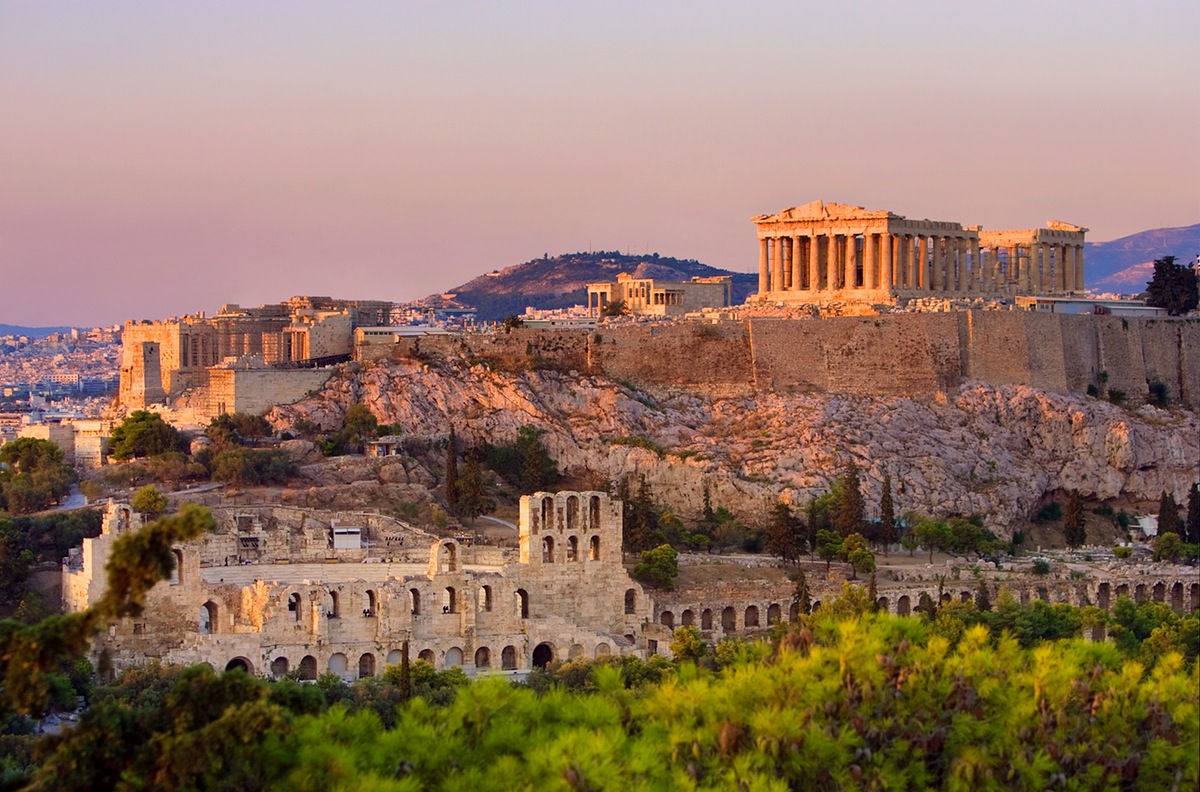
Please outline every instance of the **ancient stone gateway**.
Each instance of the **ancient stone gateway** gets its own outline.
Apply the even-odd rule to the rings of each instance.
[[[1052,220],[1043,230],[983,232],[980,226],[965,227],[958,222],[915,220],[887,211],[816,201],[753,219],[759,241],[759,301],[814,303],[834,300],[873,303],[893,303],[899,298],[930,296],[954,297],[1053,294],[1083,292],[1083,247],[1086,228]]]

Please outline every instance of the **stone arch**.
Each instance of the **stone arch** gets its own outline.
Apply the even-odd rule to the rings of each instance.
[[[1118,598],[1122,596],[1130,597],[1130,589],[1128,584],[1119,584],[1116,589],[1115,593]]]
[[[593,495],[589,497],[589,525],[592,530],[598,529],[600,525],[600,518],[601,500],[598,495]]]
[[[376,592],[373,590],[368,590],[365,593],[366,605],[362,614],[366,617],[378,616],[378,600]]]
[[[507,670],[514,670],[518,668],[517,661],[517,654],[514,646],[510,645],[503,648],[501,657],[502,669]]]
[[[403,659],[403,652],[398,649],[393,649],[387,653],[385,661],[386,665],[399,665]]]
[[[660,623],[670,629],[674,629],[674,614],[668,610],[662,612],[660,615]]]
[[[542,542],[542,562],[547,564],[555,562],[555,545],[553,536],[544,536]]]
[[[600,561],[600,545],[601,541],[599,535],[592,535],[589,540],[589,560],[594,561]]]
[[[331,655],[328,662],[328,669],[331,673],[344,678],[347,672],[348,664],[348,659],[345,654],[339,652]]]
[[[713,613],[711,609],[707,608],[701,612],[700,626],[702,630],[713,630]]]
[[[493,593],[490,585],[482,585],[479,591],[479,609],[485,612],[491,612],[493,608]]]
[[[457,590],[453,587],[445,587],[442,606],[443,613],[459,613]]]
[[[325,614],[327,618],[336,618],[340,617],[340,605],[338,592],[333,590],[328,590],[325,595],[323,602],[325,609]]]
[[[476,651],[474,657],[474,664],[477,669],[482,669],[489,668],[491,663],[490,656],[490,649],[487,647],[479,647]]]
[[[880,596],[876,602],[876,607],[877,611],[886,613],[890,611],[889,605],[890,605],[888,598],[885,596]]]
[[[578,496],[574,495],[569,495],[566,500],[566,531],[575,531],[579,529],[580,515],[580,505]]]
[[[811,608],[812,612],[816,612],[820,608],[821,604],[821,600],[817,600],[812,603]]]
[[[1134,599],[1137,604],[1143,604],[1147,602],[1147,588],[1145,584],[1138,584],[1134,590]]]
[[[736,617],[734,607],[728,606],[722,610],[721,621],[722,630],[728,633],[736,631]]]
[[[535,668],[545,668],[555,660],[555,650],[552,644],[545,642],[541,642],[534,648],[532,656],[532,663]]]
[[[1110,605],[1111,591],[1111,585],[1107,582],[1101,582],[1097,589],[1097,599],[1099,608],[1105,611],[1109,609]]]
[[[579,556],[579,546],[578,537],[572,535],[567,538],[566,549],[566,562],[575,562],[581,560]]]
[[[410,608],[412,615],[419,615],[421,612],[421,599],[420,590],[413,588],[409,590]]]
[[[952,595],[948,592],[943,592],[940,597],[940,604],[950,603],[953,599]]]
[[[1192,583],[1189,588],[1189,610],[1194,611],[1200,609],[1200,583]]]
[[[608,643],[602,642],[595,647],[594,653],[594,657],[598,658],[604,656],[611,655],[611,649]]]
[[[928,592],[920,592],[918,599],[918,604],[916,610],[926,613],[933,614],[935,607],[933,599]]]
[[[461,647],[453,647],[446,651],[444,662],[444,668],[448,669],[454,667],[461,667],[463,663],[463,653]]]
[[[1030,599],[1029,593],[1027,589],[1022,588],[1020,592],[1020,604],[1023,606],[1028,606]]]
[[[292,593],[288,598],[288,602],[287,604],[288,610],[292,617],[293,621],[300,621],[302,608],[301,607],[302,599],[300,593]]]
[[[907,616],[911,614],[911,601],[909,595],[901,595],[897,601],[896,613],[900,616]]]
[[[457,543],[453,541],[441,541],[438,547],[437,554],[437,570],[439,573],[459,571],[458,550]]]
[[[317,678],[317,662],[315,657],[311,655],[306,655],[301,661],[299,667],[299,676],[301,680],[312,681]]]
[[[171,585],[180,585],[184,583],[183,568],[183,554],[180,549],[174,548],[172,550],[173,564],[169,580]]]
[[[1044,602],[1049,602],[1050,598],[1049,597],[1048,590],[1046,586],[1038,586],[1036,590],[1037,595],[1038,599]]]
[[[797,622],[799,619],[799,604],[796,602],[792,602],[789,606],[789,622]]]
[[[745,619],[744,623],[747,628],[756,627],[760,627],[759,618],[759,611],[758,607],[754,605],[749,605],[745,611]]]
[[[367,678],[375,676],[376,670],[376,657],[371,653],[364,653],[359,657],[358,668],[358,678]]]
[[[418,659],[430,663],[432,666],[436,660],[435,652],[431,649],[426,648],[419,652]]]
[[[1166,601],[1166,585],[1161,580],[1155,583],[1152,589],[1152,597],[1153,601],[1161,603]]]
[[[232,659],[226,664],[225,669],[226,672],[237,670],[241,670],[250,675],[254,675],[254,668],[252,663],[245,657],[240,656]]]
[[[542,499],[541,506],[541,525],[544,530],[552,530],[554,527],[554,501],[552,497],[547,496]]]
[[[519,618],[524,619],[529,618],[529,600],[527,592],[523,589],[518,589],[515,593],[515,599],[516,613]]]
[[[285,657],[279,657],[272,660],[270,667],[270,672],[273,677],[278,678],[286,676],[289,670],[289,660]]]
[[[964,590],[960,592],[960,602],[965,603],[973,601],[973,595],[971,591]]]
[[[695,620],[695,614],[693,610],[689,609],[685,609],[681,614],[681,626],[691,627],[694,626]]]
[[[637,596],[636,589],[631,588],[626,590],[624,597],[624,614],[636,614],[637,600]]]
[[[767,621],[768,625],[780,622],[782,618],[782,613],[781,606],[777,603],[773,603],[769,605],[767,612]]]
[[[573,644],[570,648],[568,654],[568,660],[574,660],[581,659],[585,657],[586,650],[581,644]]]
[[[217,604],[210,599],[200,607],[199,612],[198,626],[200,634],[212,634],[219,631],[219,608]]]

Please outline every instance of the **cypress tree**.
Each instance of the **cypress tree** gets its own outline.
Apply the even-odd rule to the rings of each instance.
[[[895,519],[895,508],[892,494],[890,474],[885,474],[880,504],[881,523],[879,538],[883,545],[885,557],[887,556],[890,544],[896,540]]]
[[[445,469],[444,484],[444,494],[447,505],[452,512],[457,512],[458,498],[457,451],[456,434],[455,429],[451,425],[448,441]]]
[[[1063,520],[1064,537],[1067,545],[1073,548],[1083,545],[1086,541],[1085,515],[1079,490],[1070,490]]]
[[[411,673],[409,651],[409,643],[406,639],[402,644],[402,653],[400,669],[400,696],[401,700],[406,701],[410,699],[412,694],[411,687]]]
[[[1172,494],[1163,491],[1160,500],[1158,519],[1158,535],[1169,533],[1181,534],[1181,523],[1178,512],[1178,507]]]
[[[844,537],[854,533],[861,533],[863,529],[864,515],[865,511],[857,465],[852,460],[848,463],[842,478],[842,495],[835,517],[835,525],[840,535]]]
[[[1190,544],[1200,544],[1200,483],[1194,483],[1189,492],[1185,528],[1185,541]]]
[[[797,607],[797,613],[807,614],[811,613],[811,594],[803,568],[797,569],[796,586],[793,598],[793,602]]]

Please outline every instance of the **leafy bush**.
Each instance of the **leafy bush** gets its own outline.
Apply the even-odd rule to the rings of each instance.
[[[287,453],[279,449],[256,450],[235,446],[218,452],[212,456],[212,479],[237,485],[261,485],[273,483],[284,483],[295,474],[295,464]]]
[[[655,453],[659,458],[663,458],[666,452],[664,448],[646,437],[631,437],[625,436],[611,440],[611,444],[617,446],[626,446],[646,449]]]
[[[669,545],[664,544],[642,553],[640,561],[633,571],[633,577],[640,581],[661,589],[672,590],[679,571],[677,558],[679,554]]]
[[[112,459],[121,460],[153,456],[169,452],[182,452],[187,450],[186,438],[176,429],[164,421],[158,413],[153,413],[143,410],[138,410],[133,412],[120,424],[114,428],[109,443],[109,455]]]

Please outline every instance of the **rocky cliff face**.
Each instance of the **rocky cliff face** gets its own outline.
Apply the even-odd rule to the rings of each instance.
[[[1047,490],[1076,488],[1087,497],[1156,500],[1163,489],[1182,499],[1200,471],[1200,422],[1194,412],[1162,410],[1146,406],[1131,411],[1094,399],[1052,394],[1028,387],[967,384],[954,393],[923,400],[891,396],[765,393],[751,397],[711,398],[690,394],[656,398],[599,377],[550,371],[508,373],[455,360],[435,363],[408,361],[347,368],[313,398],[275,410],[267,417],[281,429],[304,417],[331,431],[339,426],[347,405],[362,401],[382,422],[395,424],[430,448],[454,425],[462,444],[511,441],[522,425],[535,425],[561,468],[610,480],[644,474],[657,499],[685,517],[698,515],[704,486],[710,487],[714,504],[726,506],[753,524],[779,499],[801,506],[823,492],[851,458],[860,466],[869,515],[878,502],[885,473],[892,476],[898,510],[937,516],[980,513],[997,534],[1008,535],[1034,513]],[[436,476],[435,453],[424,462]],[[646,440],[642,447],[627,445],[629,439]]]

